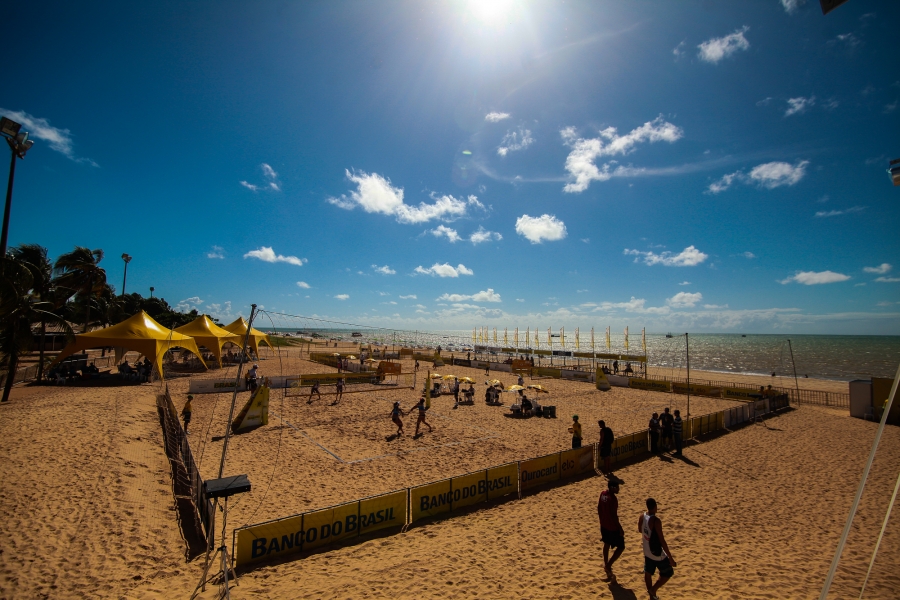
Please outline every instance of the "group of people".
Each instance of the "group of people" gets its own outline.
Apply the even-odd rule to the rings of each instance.
[[[599,452],[600,456],[604,461],[604,472],[610,474],[610,461],[612,445],[614,438],[613,430],[608,426],[604,420],[598,420],[599,434]],[[579,420],[579,415],[572,415],[573,422],[568,430],[572,435],[572,448],[582,448],[583,432],[582,426]]]
[[[674,410],[674,417],[667,406],[662,414],[654,412],[649,422],[651,452],[655,454],[665,451],[675,450],[674,456],[682,456],[683,432],[683,421],[679,410]]]
[[[651,600],[658,600],[657,592],[674,574],[674,568],[677,564],[664,536],[662,523],[657,513],[659,508],[655,498],[646,498],[645,504],[647,510],[640,515],[637,525],[641,538],[644,557],[644,576],[645,584]],[[625,550],[624,530],[618,518],[618,505],[617,494],[623,481],[614,476],[610,476],[605,490],[600,495],[597,506],[603,549],[604,570],[610,583],[616,581],[612,566]],[[659,577],[654,584],[653,576],[659,569]],[[613,555],[609,555],[609,550],[613,548]]]
[[[57,385],[63,385],[77,378],[88,379],[99,375],[100,371],[93,361],[92,363],[81,368],[82,369],[71,368],[65,363],[56,366],[47,373],[47,378]]]
[[[416,405],[410,409],[410,411],[405,413],[402,409],[399,401],[395,401],[390,414],[392,422],[398,427],[396,436],[400,436],[404,433],[402,417],[411,413],[416,409],[418,412],[415,435],[418,436],[421,424],[427,425],[429,433],[433,431],[433,427],[426,421],[426,412],[428,409],[425,396],[423,394],[419,399]]]

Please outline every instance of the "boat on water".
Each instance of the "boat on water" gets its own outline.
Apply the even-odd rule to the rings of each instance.
[[[668,338],[672,338],[674,337],[672,333],[667,333],[665,337]]]
[[[354,332],[350,335],[352,335],[352,337],[362,337],[362,333],[360,332]]]

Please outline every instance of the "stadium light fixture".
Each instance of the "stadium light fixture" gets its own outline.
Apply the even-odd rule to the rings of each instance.
[[[128,264],[132,259],[132,257],[126,253],[123,253],[121,256],[125,264],[123,277],[122,298],[125,294],[126,283],[127,279],[127,268]]]
[[[28,139],[28,132],[21,132],[21,124],[2,116],[0,120],[0,133],[6,140],[11,150],[11,160],[2,229],[0,236],[0,257],[5,257],[7,252],[8,232],[16,158],[23,159],[35,142]]]
[[[891,177],[894,186],[900,186],[900,158],[891,161],[888,171]]]

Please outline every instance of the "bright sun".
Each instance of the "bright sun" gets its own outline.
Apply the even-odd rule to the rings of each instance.
[[[470,0],[468,4],[469,10],[472,15],[482,23],[486,25],[497,25],[501,24],[506,20],[514,6],[516,0]]]

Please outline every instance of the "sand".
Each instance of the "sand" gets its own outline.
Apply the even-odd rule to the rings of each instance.
[[[605,581],[595,507],[603,480],[596,476],[411,528],[407,532],[324,549],[294,561],[265,565],[243,572],[232,597],[320,597],[573,598],[578,597],[645,598],[637,521],[647,495],[657,497],[668,541],[678,563],[675,577],[659,593],[664,598],[817,598],[878,425],[849,417],[846,410],[803,407],[685,448],[685,460],[663,457],[628,465],[617,472],[626,482],[620,493],[620,516],[626,531],[627,549],[616,566],[618,586]],[[158,384],[104,388],[16,387],[9,405],[0,407],[2,552],[0,556],[0,597],[186,597],[195,588],[203,560],[186,561],[155,404]],[[686,411],[684,396],[614,388],[604,394],[583,383],[541,380],[552,391],[539,400],[558,406],[559,419],[510,419],[505,408],[484,405],[482,370],[446,367],[440,370],[478,380],[476,404],[453,409],[449,395],[436,399],[429,418],[436,430],[413,440],[414,417],[406,418],[406,435],[389,440],[395,430],[387,415],[395,398],[408,410],[418,394],[408,389],[345,395],[339,406],[273,394],[269,426],[231,438],[227,474],[248,473],[254,490],[232,502],[228,529],[568,448],[570,414],[580,414],[588,444],[597,440],[596,420],[604,417],[618,435],[643,429],[650,413],[668,406]],[[900,457],[900,429],[888,426],[832,590],[832,598],[857,597],[897,474]],[[196,396],[191,439],[205,478],[217,474],[230,394]],[[894,598],[900,586],[893,558],[900,549],[900,529],[896,517],[889,525],[865,595],[869,598]],[[264,375],[328,369],[292,357],[260,362]],[[729,401],[691,398],[691,414],[703,414],[735,404]],[[181,407],[190,380],[179,377],[168,382],[176,406]],[[802,379],[801,388],[846,391],[846,384]],[[492,373],[507,385],[516,379],[509,373]],[[231,369],[201,375],[215,378],[234,373]],[[214,585],[201,597],[214,597]]]

